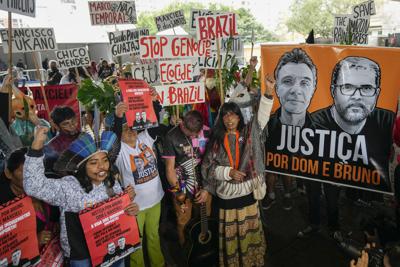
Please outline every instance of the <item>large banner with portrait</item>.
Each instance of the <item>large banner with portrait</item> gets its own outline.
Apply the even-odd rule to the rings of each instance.
[[[392,143],[392,129],[397,109],[398,96],[400,87],[400,76],[398,72],[400,65],[400,50],[392,48],[375,48],[369,47],[314,45],[280,46],[267,45],[262,47],[262,71],[264,75],[268,73],[274,76],[276,81],[274,109],[268,125],[269,135],[266,144],[266,164],[267,172],[337,184],[384,193],[392,193],[389,175],[389,160]]]

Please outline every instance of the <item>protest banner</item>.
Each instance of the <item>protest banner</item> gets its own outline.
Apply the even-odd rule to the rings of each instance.
[[[59,236],[57,236],[52,238],[43,248],[40,253],[40,259],[41,259],[37,267],[60,267],[64,266],[64,258],[63,253],[61,249]]]
[[[322,46],[318,45],[278,46],[263,45],[261,49],[263,61],[262,68],[263,78],[266,73],[274,73],[276,81],[276,100],[268,125],[269,138],[267,139],[266,168],[268,172],[358,188],[377,192],[388,193],[392,192],[388,167],[392,141],[392,129],[397,107],[400,78],[397,71],[400,67],[400,50],[393,48],[381,48],[349,46]],[[301,58],[301,65],[290,61],[291,57],[297,61]]]
[[[131,65],[132,75],[133,79],[140,80],[144,80],[149,84],[155,84],[159,83],[160,79],[158,63],[158,61],[154,61],[147,64],[141,64]]]
[[[196,18],[200,16],[206,16],[213,15],[224,14],[225,12],[216,11],[208,10],[193,9],[191,10],[190,23],[189,28],[191,32],[195,32],[196,31],[197,25]]]
[[[12,49],[13,53],[28,52],[38,51],[57,50],[57,44],[55,39],[54,30],[51,28],[18,28],[16,29],[12,29]],[[3,49],[4,53],[8,53],[8,30],[0,30],[0,34],[2,41]]]
[[[182,25],[185,25],[186,23],[183,10],[180,10],[172,12],[166,14],[155,17],[155,21],[158,31],[161,31],[172,28]]]
[[[235,13],[227,13],[225,14],[214,15],[204,16],[198,16],[196,19],[197,26],[196,31],[196,35],[198,40],[209,39],[215,39],[225,37],[235,36],[238,35],[237,28],[237,19]]]
[[[163,83],[171,83],[180,82],[193,81],[195,75],[199,75],[199,68],[195,68],[191,59],[186,59],[184,60],[175,60],[159,61],[160,81]]]
[[[136,24],[137,22],[136,10],[134,1],[88,1],[91,25],[106,25],[129,24]]]
[[[202,40],[198,41],[191,37],[187,36],[144,36],[140,38],[140,59],[165,59],[184,58],[201,57],[210,56],[211,52],[211,40]]]
[[[113,263],[127,256],[141,247],[138,226],[135,217],[127,215],[124,210],[131,202],[130,198],[128,194],[121,194],[109,199],[106,201],[88,208],[80,212],[79,216],[82,227],[91,258],[91,262],[94,267],[100,266],[103,267],[109,266]]]
[[[90,65],[90,60],[88,51],[86,47],[78,47],[80,48],[75,48],[63,50],[60,50],[56,51],[56,59],[58,63],[58,67],[61,69],[77,67]]]
[[[153,108],[153,103],[151,93],[149,86],[145,81],[141,80],[119,80],[119,85],[123,99],[124,103],[128,104],[128,110],[126,113],[126,117],[128,126],[135,130],[146,129],[146,128],[157,127],[158,125],[157,117]]]
[[[12,0],[14,1],[8,0],[0,0],[0,10],[3,10],[31,17],[35,17],[36,13],[36,0]]]
[[[218,69],[218,56],[215,54],[210,57],[208,57],[198,58],[199,66],[199,68],[208,69]],[[220,57],[221,64],[221,68],[229,69],[234,65],[236,58],[231,54],[220,54],[219,59]]]
[[[115,57],[123,55],[130,54],[134,56],[139,56],[139,40],[140,36],[149,36],[149,29],[131,29],[133,30],[128,30],[112,32],[108,32],[109,41],[111,48],[111,52],[113,57]]]
[[[74,110],[75,114],[80,114],[79,105],[77,98],[77,93],[78,89],[75,84],[67,84],[63,85],[58,85],[44,86],[46,96],[48,101],[49,109],[53,110],[54,107],[63,105],[71,107]],[[50,120],[46,111],[43,95],[40,86],[35,86],[33,87],[29,87],[30,92],[31,91],[36,104],[37,114],[39,118],[42,118],[48,121]],[[27,88],[22,86],[21,90],[25,93],[27,92]],[[80,116],[77,116],[78,121]]]
[[[36,215],[31,198],[24,196],[20,196],[0,206],[0,266],[31,266],[36,264],[40,260],[39,251],[39,247],[36,230]]]
[[[196,82],[194,83],[173,84],[167,85],[155,86],[155,88],[160,97],[160,101],[161,105],[166,106],[170,106],[188,104],[201,103],[205,102],[205,88],[204,83]]]

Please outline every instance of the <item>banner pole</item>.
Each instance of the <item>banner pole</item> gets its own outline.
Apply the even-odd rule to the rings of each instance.
[[[217,48],[217,56],[219,80],[220,90],[221,106],[223,105],[224,101],[224,92],[223,88],[222,73],[221,64],[220,51],[220,47],[219,38],[216,38]]]
[[[80,86],[81,82],[80,75],[78,69],[78,67],[73,68],[75,69],[75,73],[77,82],[77,85]]]
[[[38,52],[33,52],[32,55],[34,63],[36,70],[36,75],[38,76],[40,83],[41,90],[45,104],[46,112],[48,116],[49,120],[50,120],[50,111],[47,99],[47,97],[45,93],[45,89],[43,83],[43,82],[39,68],[38,62],[36,57],[36,53]]]
[[[178,121],[179,119],[180,114],[179,111],[179,105],[177,105],[176,108],[176,115]],[[172,28],[174,35],[176,35],[175,28],[175,27]]]
[[[12,66],[12,18],[12,13],[8,11],[8,74],[12,83],[13,83]],[[11,125],[12,115],[12,86],[13,85],[9,86],[8,99],[8,117],[9,125]]]

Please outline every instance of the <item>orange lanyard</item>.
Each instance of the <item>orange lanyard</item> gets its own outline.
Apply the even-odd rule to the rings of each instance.
[[[238,169],[239,165],[239,133],[240,132],[236,131],[235,150],[235,166],[233,166],[233,160],[229,143],[228,134],[225,134],[224,142],[224,146],[229,158],[230,166],[233,168]]]

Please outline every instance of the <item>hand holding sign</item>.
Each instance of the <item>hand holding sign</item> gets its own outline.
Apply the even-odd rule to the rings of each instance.
[[[265,80],[266,88],[265,94],[270,96],[274,94],[273,93],[275,86],[276,83],[273,77],[271,76],[273,75],[268,74],[265,76]]]
[[[139,206],[135,203],[130,203],[124,210],[127,215],[131,216],[135,216],[138,212],[139,210]]]
[[[115,114],[118,118],[122,118],[124,114],[128,111],[128,105],[123,102],[119,102],[121,103],[118,103],[115,109]]]
[[[131,200],[133,201],[136,195],[136,194],[133,187],[131,186],[133,185],[129,185],[125,188],[124,192],[128,194]]]

